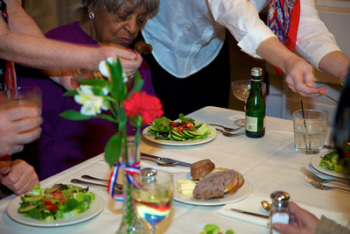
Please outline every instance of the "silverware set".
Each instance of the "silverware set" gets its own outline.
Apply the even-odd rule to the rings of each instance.
[[[107,188],[108,186],[108,182],[110,181],[103,179],[97,178],[87,175],[82,175],[81,178],[89,180],[100,181],[104,183],[100,184],[102,183],[95,183],[83,180],[77,179],[72,179],[71,182],[72,183],[84,185],[89,186],[95,186]],[[116,184],[115,189],[117,193],[122,193],[122,189],[123,185],[121,184]]]
[[[343,191],[348,192],[350,193],[350,181],[343,180],[337,179],[326,179],[319,176],[309,170],[305,167],[301,167],[300,170],[305,176],[305,180],[310,184],[316,188],[322,190],[332,190],[334,189]],[[333,184],[334,186],[325,185],[325,183],[328,184]]]
[[[214,126],[220,127],[224,129],[224,130],[228,132],[235,131],[239,130],[240,129],[244,127],[242,126],[240,126],[236,128],[232,128],[226,127],[222,125],[218,124],[209,123],[209,125]]]
[[[235,133],[227,132],[217,128],[215,128],[217,131],[221,132],[224,136],[229,137],[231,137],[243,135],[246,133],[244,131],[237,133]]]

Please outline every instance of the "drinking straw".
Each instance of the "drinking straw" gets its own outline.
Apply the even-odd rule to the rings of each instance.
[[[307,134],[307,130],[305,117],[303,105],[302,99],[301,101],[302,114],[303,118],[304,126],[306,134]],[[309,144],[306,144],[306,135],[304,135],[304,137],[305,145],[306,149],[311,149],[310,141]],[[308,145],[309,147],[306,146]]]

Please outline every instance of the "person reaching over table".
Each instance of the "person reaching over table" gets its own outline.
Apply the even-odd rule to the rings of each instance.
[[[43,100],[43,116],[44,122],[42,126],[42,133],[40,139],[34,144],[27,146],[23,154],[23,159],[34,157],[34,161],[39,165],[34,165],[41,180],[62,171],[87,159],[102,153],[106,144],[109,139],[115,132],[115,128],[111,122],[103,119],[92,119],[81,121],[75,121],[69,120],[59,117],[59,114],[67,110],[75,110],[80,111],[81,105],[77,104],[71,97],[63,97],[64,89],[45,77],[41,77],[40,74],[30,74],[26,71],[23,75],[32,77],[20,77],[19,82],[20,85],[37,85],[42,90]],[[159,0],[144,0],[140,1],[124,0],[85,0],[76,13],[81,13],[81,20],[76,22],[53,29],[46,34],[47,37],[62,41],[85,45],[95,45],[98,43],[104,43],[113,44],[125,47],[129,46],[136,37],[149,14],[156,10],[159,4]],[[144,60],[138,70],[144,82],[142,90],[151,95],[155,95],[152,83],[150,69]],[[132,135],[133,129],[128,125],[128,133]]]
[[[121,60],[123,67],[131,73],[138,69],[142,60],[139,54],[117,45],[89,46],[76,45],[69,43],[65,43],[45,38],[44,34],[40,30],[34,21],[24,10],[21,6],[18,0],[0,0],[0,5],[6,9],[0,13],[9,17],[8,24],[4,20],[0,19],[0,58],[22,64],[28,66],[44,69],[59,68],[73,69],[82,68],[92,70],[97,70],[99,62],[109,57],[115,58],[118,56]]]
[[[238,46],[246,53],[257,58],[261,57],[281,69],[285,74],[288,85],[293,91],[305,96],[313,97],[318,96],[319,92],[327,92],[327,87],[314,88],[315,78],[312,66],[340,78],[345,76],[350,63],[350,59],[341,52],[335,41],[334,37],[319,18],[315,9],[314,0],[287,0],[283,2],[290,7],[283,9],[274,4],[281,2],[276,0],[195,0],[191,1],[183,0],[162,0],[158,13],[152,18],[148,20],[142,32],[145,41],[153,46],[152,56],[143,56],[151,66],[153,82],[157,96],[162,100],[165,114],[170,113],[175,117],[181,112],[190,112],[201,107],[218,103],[227,104],[229,91],[229,77],[223,82],[225,73],[221,70],[229,71],[229,66],[219,54],[225,39],[225,27],[229,30],[238,42]],[[275,32],[279,32],[278,38],[271,30],[259,17],[259,12],[270,2],[270,26]],[[282,22],[278,16],[284,16],[281,12],[285,12],[286,21]],[[216,96],[222,100],[216,103],[210,99]],[[288,46],[289,50],[281,43],[279,39]],[[300,56],[290,51],[295,49]],[[276,28],[281,22],[284,27]]]
[[[344,227],[329,219],[324,216],[322,216],[320,220],[308,211],[301,208],[297,205],[295,203],[291,202],[289,207],[291,216],[291,221],[289,225],[285,224],[277,223],[273,224],[273,229],[283,234],[300,233],[306,233],[304,234],[313,233],[320,234],[325,233],[338,234],[350,234],[350,230],[348,228]],[[350,72],[349,72],[340,98],[334,122],[334,129],[332,133],[333,143],[338,153],[340,158],[344,157],[344,146],[348,145],[348,142],[350,142],[350,105],[349,101],[350,95]]]

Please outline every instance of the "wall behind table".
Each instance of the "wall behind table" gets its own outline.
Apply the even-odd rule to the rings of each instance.
[[[54,28],[59,26],[73,22],[74,17],[72,16],[73,10],[73,6],[81,2],[78,0],[22,0],[22,5],[25,10],[35,21],[39,26],[41,30],[45,33]]]

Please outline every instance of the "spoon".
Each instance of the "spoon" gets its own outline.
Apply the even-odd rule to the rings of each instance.
[[[270,211],[271,207],[271,202],[267,201],[263,200],[265,201],[261,201],[261,204],[264,209],[268,212]]]

